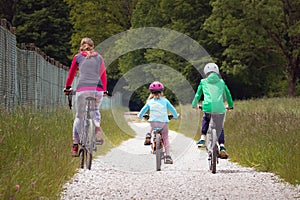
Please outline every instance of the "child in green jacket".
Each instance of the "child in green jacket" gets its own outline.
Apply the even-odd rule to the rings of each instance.
[[[229,90],[227,86],[223,80],[219,75],[219,70],[218,66],[214,63],[207,63],[204,68],[204,72],[207,78],[202,79],[199,85],[196,93],[194,98],[192,102],[192,107],[198,109],[198,104],[203,93],[204,99],[202,103],[202,109],[204,113],[209,113],[211,117],[215,118],[214,120],[216,124],[216,129],[218,137],[220,137],[223,127],[224,119],[226,111],[226,108],[223,102],[227,101],[229,109],[233,109],[233,101]],[[221,158],[227,158],[228,156],[226,149],[223,143],[220,143],[220,148]],[[205,140],[205,133],[202,133],[200,140]]]

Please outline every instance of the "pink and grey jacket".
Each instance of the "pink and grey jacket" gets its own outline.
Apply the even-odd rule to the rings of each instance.
[[[76,74],[77,70],[79,70],[79,76],[76,91],[81,92],[79,91],[93,90],[102,91],[106,91],[107,87],[106,69],[105,68],[104,59],[97,53],[92,54],[89,58],[86,57],[88,53],[83,52],[76,54],[73,59],[72,62],[66,81],[66,88],[71,87],[73,81]]]

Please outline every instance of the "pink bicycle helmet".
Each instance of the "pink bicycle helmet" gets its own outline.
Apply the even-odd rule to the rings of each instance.
[[[163,91],[164,87],[163,84],[157,81],[156,81],[152,83],[151,83],[149,87],[149,90],[152,92],[159,91]]]

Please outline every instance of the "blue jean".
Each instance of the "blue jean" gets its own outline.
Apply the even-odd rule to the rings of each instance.
[[[202,127],[201,131],[203,135],[206,135],[207,132],[209,127],[209,124],[211,116],[209,113],[204,113],[202,120]],[[218,140],[219,144],[225,144],[225,140],[224,129],[222,129],[220,136]]]

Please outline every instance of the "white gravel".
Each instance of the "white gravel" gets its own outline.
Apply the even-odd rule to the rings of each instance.
[[[163,164],[162,171],[155,171],[155,157],[150,152],[150,147],[143,145],[145,133],[149,130],[149,123],[128,123],[137,132],[137,136],[133,139],[124,142],[118,147],[112,150],[104,156],[99,156],[93,160],[92,170],[79,169],[77,174],[64,186],[64,190],[60,197],[63,200],[90,199],[95,200],[105,199],[109,200],[120,199],[149,199],[153,200],[160,199],[204,199],[208,200],[219,199],[237,200],[244,199],[266,200],[283,199],[300,199],[300,186],[296,187],[290,185],[282,182],[278,177],[271,173],[266,173],[258,172],[250,168],[241,167],[227,160],[221,160],[217,166],[217,174],[212,174],[208,169],[208,165],[206,152],[197,148],[193,140],[170,130],[171,154],[175,164],[167,165]]]

